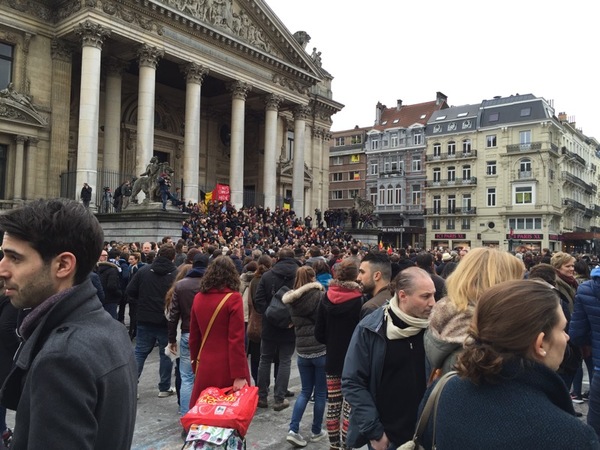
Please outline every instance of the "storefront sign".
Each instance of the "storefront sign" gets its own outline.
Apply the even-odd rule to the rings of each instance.
[[[558,241],[562,241],[564,240],[564,236],[562,235],[554,234],[550,234],[549,236],[549,240]]]
[[[435,234],[435,239],[464,239],[466,238],[466,234],[462,233],[457,233],[451,234],[453,233],[449,234]]]
[[[382,232],[392,232],[401,233],[405,232],[405,228],[401,227],[381,227],[380,230]]]
[[[513,233],[515,234],[507,234],[506,237],[507,239],[520,240],[542,240],[543,238],[543,234],[519,234]]]

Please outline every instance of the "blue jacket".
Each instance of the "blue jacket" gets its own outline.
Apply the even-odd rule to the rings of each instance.
[[[492,384],[484,382],[477,386],[469,380],[456,377],[451,378],[444,387],[438,402],[436,425],[436,448],[447,450],[487,450],[524,449],[532,450],[599,449],[600,444],[594,430],[575,416],[569,393],[560,377],[546,366],[530,361],[524,363],[514,361],[505,363],[498,383]],[[422,444],[425,449],[431,449],[432,423],[431,419],[424,434]],[[421,410],[431,392],[431,387],[426,394],[421,405]]]
[[[578,287],[575,299],[574,309],[569,326],[569,335],[572,343],[577,346],[588,345],[591,343],[594,366],[600,369],[600,277],[593,277],[592,280],[584,282]]]
[[[402,428],[393,430],[385,430],[375,400],[381,395],[380,387],[386,356],[387,343],[385,335],[386,327],[383,308],[378,308],[361,320],[355,329],[345,359],[342,376],[342,393],[351,407],[350,418],[346,444],[352,448],[362,447],[373,439],[379,439],[385,431],[387,435],[401,436],[402,442],[393,442],[397,445],[401,445],[412,437],[415,428],[418,407],[425,390],[425,356],[423,346],[423,332],[409,338],[403,339],[404,347],[396,357],[405,361],[403,372],[398,379],[398,389],[402,390],[404,401],[398,405],[395,414],[401,416]],[[422,365],[422,379],[415,375],[418,371],[415,364]]]

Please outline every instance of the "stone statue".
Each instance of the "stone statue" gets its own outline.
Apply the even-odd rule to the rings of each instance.
[[[322,65],[321,56],[321,52],[317,52],[316,46],[312,51],[311,57],[317,66],[321,67]]]
[[[360,196],[356,196],[355,198],[354,196],[354,207],[360,214],[364,214],[367,215],[372,214],[374,210],[374,206],[372,202],[371,201],[362,199]]]
[[[139,203],[137,197],[140,192],[144,192],[145,196],[146,196],[142,203],[146,204],[151,201],[160,201],[160,196],[159,187],[157,179],[162,172],[167,173],[171,178],[174,173],[174,171],[168,162],[159,163],[157,157],[153,156],[148,164],[144,173],[140,174],[140,177],[135,179],[132,189],[131,202],[135,203]]]
[[[16,102],[36,112],[35,108],[31,102],[31,98],[25,94],[17,92],[14,87],[14,83],[10,82],[5,89],[0,90],[0,98],[6,98]]]

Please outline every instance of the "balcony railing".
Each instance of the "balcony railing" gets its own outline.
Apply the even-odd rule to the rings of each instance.
[[[515,144],[507,145],[507,153],[513,153],[526,152],[537,151],[541,150],[542,146],[542,142],[531,142],[533,143],[519,144]]]
[[[448,179],[435,181],[428,180],[424,183],[426,188],[437,188],[451,186],[469,186],[477,184],[477,177],[471,177],[469,178],[458,178],[451,180]]]
[[[437,208],[428,208],[426,211],[426,215],[430,216],[439,215],[476,215],[476,207],[466,207],[444,208]]]
[[[563,204],[569,208],[577,209],[583,211],[587,209],[583,204],[573,199],[569,198],[564,198]]]
[[[597,192],[597,186],[591,183],[589,184],[580,179],[569,172],[565,171],[562,171],[561,174],[564,179],[579,187],[583,188],[589,194]]]
[[[519,171],[517,172],[518,176],[518,179],[529,179],[533,178],[532,171]]]
[[[575,161],[585,167],[586,166],[586,162],[584,158],[577,154],[573,152],[568,150],[564,145],[561,149],[561,152],[567,159]]]
[[[456,152],[451,154],[449,153],[444,153],[437,155],[426,155],[426,161],[430,162],[431,161],[454,160],[468,159],[477,157],[477,150],[472,150],[467,152],[466,151]]]
[[[421,215],[425,214],[425,208],[421,205],[401,205],[397,204],[393,205],[380,205],[375,205],[375,213],[394,213],[410,215]]]

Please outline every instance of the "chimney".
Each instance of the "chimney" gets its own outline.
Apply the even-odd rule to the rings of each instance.
[[[559,112],[558,117],[558,118],[560,122],[564,122],[567,121],[567,116],[565,112]]]
[[[381,123],[381,118],[383,110],[387,107],[380,102],[378,102],[376,106],[376,114],[375,125],[380,125]]]
[[[437,92],[436,93],[436,105],[441,105],[442,103],[447,101],[447,96],[442,93],[439,91]]]
[[[398,99],[397,102],[396,110],[399,111],[401,108],[402,104],[402,100],[400,99]]]

